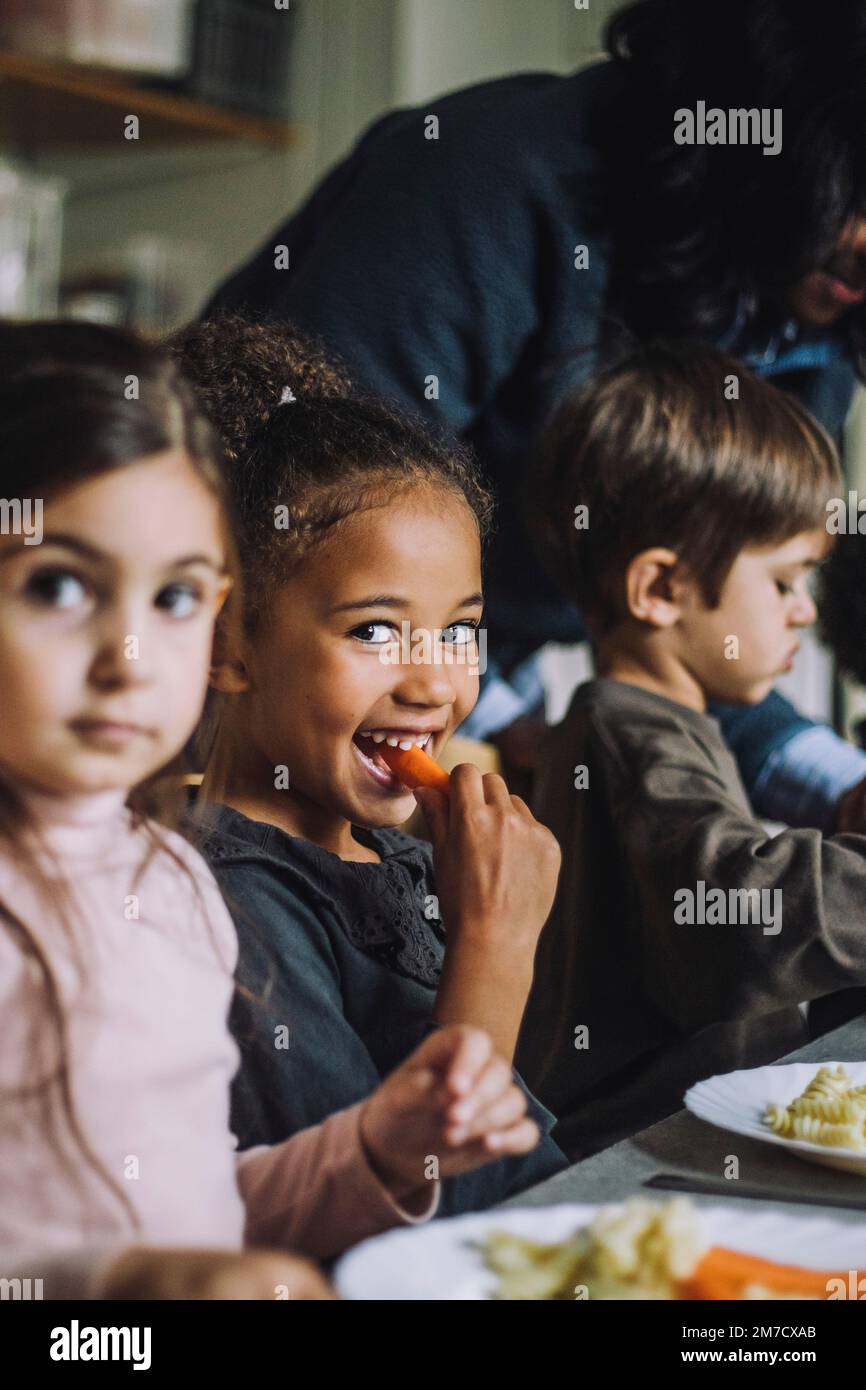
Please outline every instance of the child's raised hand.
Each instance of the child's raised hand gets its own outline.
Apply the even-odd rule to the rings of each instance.
[[[461,764],[451,772],[448,796],[428,788],[415,790],[431,831],[437,896],[446,931],[445,961],[434,1013],[441,1023],[473,1023],[488,1032],[505,1058],[512,1057],[532,977],[533,962],[539,936],[554,901],[561,856],[555,836],[535,819],[522,799],[510,794],[501,776],[485,774],[471,764]]]
[[[372,1167],[399,1202],[416,1200],[423,1211],[429,1200],[428,1181],[470,1171],[499,1156],[528,1153],[538,1142],[539,1130],[526,1113],[526,1096],[514,1081],[509,1063],[495,1053],[490,1037],[477,1028],[452,1025],[430,1035],[399,1068],[390,1074],[365,1104],[361,1118],[361,1136]]]
[[[101,1298],[113,1300],[330,1300],[337,1296],[316,1266],[304,1259],[277,1251],[252,1249],[240,1251],[174,1248],[141,1247],[128,1249],[112,1264],[102,1280]]]
[[[538,937],[553,905],[561,857],[555,836],[534,817],[522,798],[510,794],[502,777],[492,773],[483,774],[473,764],[460,764],[451,772],[449,796],[425,787],[414,792],[424,811],[432,838],[437,891],[447,933],[469,933],[478,938],[494,937],[507,949],[522,946],[534,952]]]

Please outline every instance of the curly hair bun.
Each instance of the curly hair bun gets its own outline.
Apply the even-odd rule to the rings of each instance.
[[[176,331],[168,340],[169,350],[182,361],[185,376],[194,384],[206,411],[220,432],[226,457],[232,465],[248,453],[250,444],[278,406],[303,398],[342,399],[349,397],[353,386],[347,370],[337,356],[327,351],[319,338],[285,323],[255,321],[235,313],[222,311],[207,320],[193,322]]]

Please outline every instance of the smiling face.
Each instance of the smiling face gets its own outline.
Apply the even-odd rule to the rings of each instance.
[[[779,545],[746,548],[739,554],[726,579],[718,608],[708,608],[696,585],[686,586],[677,639],[680,657],[710,698],[752,704],[765,698],[780,675],[791,668],[799,643],[797,629],[814,623],[817,611],[808,589],[808,575],[826,553],[830,542],[825,529],[815,528]]]
[[[226,706],[227,733],[232,750],[225,799],[243,810],[255,803],[257,815],[338,852],[349,847],[352,824],[377,827],[402,824],[416,807],[414,797],[376,756],[373,735],[426,742],[426,751],[436,758],[452,732],[473,707],[478,695],[477,654],[473,631],[481,619],[480,544],[477,525],[468,505],[452,491],[431,484],[397,494],[393,501],[360,509],[309,551],[272,600],[270,612],[252,638],[242,639],[235,668],[229,660],[215,672],[214,685],[237,694]],[[276,768],[287,767],[289,788],[275,789]],[[405,649],[397,641],[404,631],[411,637]]]
[[[796,284],[790,296],[791,304],[799,318],[816,326],[827,326],[837,321],[848,310],[866,300],[866,217],[852,218],[845,226],[832,255],[825,267],[811,271]]]
[[[184,746],[199,717],[206,688],[215,614],[228,586],[218,504],[183,452],[168,450],[88,480],[44,502],[42,543],[25,545],[23,536],[0,535],[0,688],[3,692],[3,717],[0,721],[0,760],[7,774],[38,790],[64,795],[131,788],[169,761]]]

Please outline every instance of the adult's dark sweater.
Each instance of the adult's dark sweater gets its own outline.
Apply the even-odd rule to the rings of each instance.
[[[564,854],[555,907],[539,941],[533,982],[514,1061],[534,1093],[560,1118],[554,1136],[572,1158],[595,1151],[679,1109],[686,1089],[706,1076],[770,1063],[807,1040],[799,1004],[866,981],[866,837],[797,829],[770,837],[753,817],[735,762],[723,742],[717,720],[648,691],[606,678],[579,686],[565,720],[546,736],[533,809],[557,836]],[[700,905],[712,889],[723,889],[725,916]],[[771,918],[775,889],[781,890],[778,932]],[[768,897],[746,901],[742,891],[767,891]]]
[[[197,807],[196,826],[203,850],[235,920],[239,938],[238,985],[229,1023],[241,1049],[241,1065],[232,1087],[231,1120],[241,1148],[275,1143],[365,1098],[438,1026],[432,1017],[445,947],[445,931],[439,918],[429,845],[397,830],[352,830],[356,840],[379,853],[380,863],[347,861],[305,840],[221,805]],[[541,1143],[527,1155],[497,1159],[472,1172],[443,1180],[439,1216],[485,1209],[564,1169],[565,1157],[550,1136],[556,1118],[528,1094],[528,1112],[540,1127]]]

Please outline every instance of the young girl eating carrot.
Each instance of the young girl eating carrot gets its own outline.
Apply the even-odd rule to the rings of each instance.
[[[554,841],[499,778],[463,764],[451,774],[449,793],[418,791],[432,828],[435,878],[429,845],[398,830],[417,800],[381,756],[381,747],[416,744],[435,758],[477,699],[482,546],[491,504],[465,453],[442,444],[380,402],[350,398],[346,374],[303,335],[225,316],[182,330],[172,344],[220,430],[233,472],[247,600],[241,626],[218,634],[212,684],[220,697],[209,713],[217,726],[197,812],[206,855],[234,914],[241,941],[241,985],[231,1020],[244,1058],[234,1093],[233,1119],[242,1145],[274,1142],[364,1097],[431,1031],[448,1022],[481,1026],[510,1060],[530,983],[536,941],[552,903],[560,855]],[[554,1118],[529,1099],[546,1139],[531,1157],[510,1158],[445,1182],[441,1212],[472,1210],[503,1198],[563,1166],[563,1156],[547,1135]]]
[[[0,1069],[0,1276],[42,1278],[45,1296],[273,1298],[281,1286],[293,1297],[328,1297],[328,1288],[312,1265],[283,1253],[287,1246],[327,1258],[361,1237],[432,1214],[440,1189],[422,1170],[430,1152],[438,1154],[442,1176],[472,1168],[496,1153],[525,1153],[538,1139],[522,1095],[480,1029],[445,1029],[429,1039],[368,1098],[279,1145],[238,1154],[229,1126],[229,1086],[239,1055],[226,1026],[237,948],[233,925],[206,865],[183,837],[154,817],[169,814],[155,799],[199,719],[207,683],[214,619],[238,570],[217,441],[169,354],[119,331],[76,324],[0,325],[0,435],[2,439],[0,558],[0,1010],[5,1024]]]

